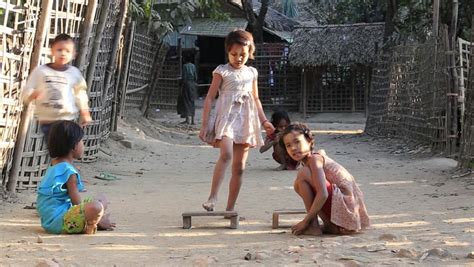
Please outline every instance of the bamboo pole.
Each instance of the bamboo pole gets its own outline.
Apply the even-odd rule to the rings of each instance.
[[[97,57],[99,52],[104,30],[106,25],[108,12],[110,6],[110,2],[104,0],[102,3],[99,21],[98,23],[97,30],[94,40],[92,51],[90,57],[90,64],[87,69],[87,74],[86,78],[88,89],[89,94],[92,87],[95,69],[97,62]]]
[[[303,89],[302,101],[303,105],[303,121],[306,121],[307,111],[307,77],[305,68],[303,68],[302,71]]]
[[[152,94],[160,74],[160,72],[156,70],[161,70],[161,66],[163,62],[160,61],[161,51],[162,47],[161,45],[163,44],[160,44],[155,55],[152,70],[152,75],[153,75],[149,83],[149,87],[141,108],[143,111],[143,116],[148,119],[149,110]]]
[[[134,37],[135,31],[135,22],[133,21],[132,20],[130,28],[129,40],[128,44],[127,53],[124,64],[124,74],[123,81],[121,85],[122,96],[120,106],[120,117],[123,118],[124,114],[126,95],[127,88],[129,76],[129,68],[131,53],[132,55]]]
[[[112,131],[117,131],[117,121],[119,113],[119,107],[118,103],[119,99],[119,88],[121,87],[122,77],[124,71],[123,67],[124,63],[124,51],[126,47],[125,43],[128,37],[129,33],[130,21],[130,17],[128,17],[125,22],[124,28],[123,33],[124,31],[123,37],[120,42],[120,46],[118,58],[117,76],[115,78],[116,85],[114,88],[114,93],[112,105],[112,123],[111,127]]]
[[[80,41],[78,51],[78,57],[76,60],[76,65],[83,73],[85,70],[85,63],[89,46],[89,41],[92,30],[96,12],[97,6],[97,0],[89,0],[87,5],[86,16],[84,20],[82,31],[80,37]]]
[[[365,87],[364,98],[365,113],[365,117],[368,118],[369,112],[369,99],[370,93],[371,79],[371,75],[372,71],[371,67],[367,66],[366,69],[366,83],[367,83]]]
[[[16,188],[20,166],[22,160],[23,152],[32,113],[30,104],[26,104],[20,118],[19,128],[14,150],[13,155],[12,167],[10,171],[10,176],[7,185],[7,191],[13,192]],[[42,53],[42,48],[46,38],[49,25],[53,0],[42,0],[38,24],[35,35],[35,39],[29,68],[30,72],[39,65]]]
[[[458,136],[458,105],[459,87],[459,83],[458,74],[456,68],[456,57],[455,53],[456,47],[458,12],[458,0],[452,0],[453,5],[452,8],[452,16],[450,26],[449,40],[450,60],[449,60],[451,75],[450,79],[452,86],[450,86],[451,90],[451,96],[449,100],[452,104],[452,118],[450,141],[451,153],[453,153],[456,147],[456,143]]]
[[[117,59],[117,53],[119,48],[121,35],[123,30],[128,8],[128,0],[122,0],[120,9],[119,18],[118,24],[116,26],[116,30],[113,43],[111,54],[106,71],[106,75],[104,84],[105,86],[105,93],[102,97],[102,110],[104,110],[106,106],[106,101],[109,91],[109,87],[113,76],[114,76]],[[102,122],[99,127],[99,132],[102,132]],[[101,118],[103,113],[101,113]],[[111,121],[112,123],[112,118]]]
[[[355,76],[358,72],[359,68],[356,66],[352,66],[350,72],[351,70],[351,93],[352,97],[351,101],[352,106],[351,108],[352,112],[355,112],[356,110],[356,95],[355,82],[356,84],[355,78],[356,78]]]

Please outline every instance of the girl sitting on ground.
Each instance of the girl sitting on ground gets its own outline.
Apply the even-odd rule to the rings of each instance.
[[[313,153],[314,140],[311,132],[306,125],[300,124],[292,124],[285,129],[281,136],[280,145],[286,148],[288,155],[296,161],[301,162],[304,167],[299,170],[294,185],[294,189],[303,200],[307,213],[306,217],[303,220],[292,227],[292,233],[296,235],[304,234],[313,235],[319,235],[323,233],[338,234],[347,234],[357,232],[369,226],[369,219],[363,199],[363,194],[357,185],[352,175],[342,166],[327,156],[323,149]],[[325,225],[321,228],[318,222],[318,215],[322,220]]]
[[[48,140],[48,147],[50,155],[53,159],[45,175],[42,179],[38,189],[37,202],[37,209],[41,219],[41,225],[48,233],[59,234],[63,233],[74,234],[84,233],[87,234],[94,234],[98,228],[102,230],[112,230],[116,225],[109,220],[109,214],[103,214],[109,204],[104,195],[99,195],[96,199],[87,198],[82,200],[79,192],[85,191],[80,175],[76,168],[72,165],[73,160],[81,158],[84,151],[83,137],[84,133],[83,129],[79,125],[71,121],[61,120],[51,124]]]
[[[273,147],[273,151],[272,155],[274,160],[281,165],[276,170],[295,170],[298,166],[299,162],[296,161],[289,157],[284,148],[279,145],[280,134],[282,133],[291,122],[289,116],[287,112],[282,110],[278,110],[273,113],[271,119],[271,123],[276,129],[273,134],[267,135],[264,145],[260,149],[260,153],[266,152],[269,148]]]

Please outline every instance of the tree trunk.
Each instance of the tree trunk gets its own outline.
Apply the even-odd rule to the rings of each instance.
[[[263,28],[265,21],[265,17],[267,13],[268,10],[269,0],[262,0],[261,2],[261,6],[258,17],[256,23],[254,31],[255,31],[254,36],[256,44],[257,43],[263,43]]]
[[[253,5],[252,0],[242,0],[242,4],[247,20],[249,24],[248,29],[253,33],[254,39],[256,43],[263,43],[263,28],[265,20],[265,17],[267,13],[269,4],[269,0],[261,0],[261,7],[257,18],[253,10]]]
[[[387,42],[388,38],[392,35],[395,29],[394,24],[394,19],[397,12],[397,0],[388,0],[387,3],[387,10],[385,18],[385,23],[384,38],[384,42]]]
[[[433,23],[432,27],[433,35],[435,38],[438,37],[439,33],[439,19],[440,5],[440,1],[438,0],[434,0],[433,7]]]

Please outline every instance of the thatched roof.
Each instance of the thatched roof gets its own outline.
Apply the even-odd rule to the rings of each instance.
[[[294,40],[290,49],[290,61],[292,65],[299,66],[347,65],[359,64],[370,65],[374,62],[377,47],[381,48],[383,40],[384,27],[384,23],[373,23],[367,24],[333,25],[298,28],[293,33]]]
[[[265,25],[268,29],[281,32],[291,32],[295,27],[299,26],[299,22],[288,17],[283,14],[284,13],[279,12],[271,7],[268,7],[267,13],[265,17]],[[253,5],[253,10],[257,16],[261,7],[261,3],[257,0],[252,1]],[[243,9],[241,0],[227,0],[231,3],[235,5],[241,9]]]

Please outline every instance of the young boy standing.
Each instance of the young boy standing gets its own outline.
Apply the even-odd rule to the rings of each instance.
[[[42,132],[47,138],[51,124],[56,121],[61,120],[76,120],[79,114],[79,123],[82,127],[92,121],[89,111],[87,91],[87,86],[86,82],[78,68],[68,65],[75,55],[75,46],[72,37],[66,34],[60,34],[51,42],[51,51],[53,58],[53,63],[42,65],[35,68],[28,78],[23,94],[23,99],[25,103],[29,103],[34,100],[36,104],[35,113],[38,118]]]

